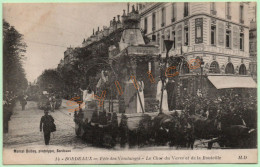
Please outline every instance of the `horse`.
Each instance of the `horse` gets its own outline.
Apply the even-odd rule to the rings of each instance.
[[[154,117],[153,122],[153,126],[152,124],[153,130],[153,135],[152,135],[155,140],[155,144],[158,145],[165,145],[169,140],[169,129],[171,128],[173,117],[171,115],[163,113],[159,113],[158,115]]]
[[[218,137],[220,132],[220,127],[219,120],[217,116],[210,119],[196,114],[189,116],[189,121],[192,125],[194,128],[194,140],[197,139],[211,139],[215,137]],[[213,142],[209,142],[208,145],[208,149],[211,149],[213,144]]]
[[[247,126],[241,114],[229,113],[227,113],[223,112],[220,118],[221,126],[221,133],[219,141],[220,146],[224,147],[223,146],[235,148],[256,148],[256,133],[255,129],[247,127]]]

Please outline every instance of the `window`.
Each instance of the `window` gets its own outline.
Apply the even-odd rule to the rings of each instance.
[[[219,64],[215,61],[213,62],[212,62],[210,66],[209,73],[220,73]]]
[[[166,15],[165,8],[162,8],[161,13],[161,25],[162,27],[165,26],[165,21]]]
[[[156,15],[157,14],[153,13],[152,18],[152,29],[155,30],[156,28]]]
[[[148,33],[147,32],[148,27],[147,18],[145,18],[144,21],[144,34]]]
[[[233,64],[232,63],[228,63],[225,69],[225,73],[228,74],[234,74],[235,73]]]
[[[226,30],[226,47],[229,48],[231,47],[231,31],[230,30]]]
[[[175,45],[176,39],[176,35],[174,30],[172,33],[173,47],[174,50],[176,47],[176,43]]]
[[[172,5],[172,22],[175,22],[176,20],[176,4],[174,2]]]
[[[243,64],[242,63],[239,69],[239,75],[246,75],[247,73],[246,68],[247,67]]]
[[[184,43],[185,41],[184,45],[187,46],[189,43],[189,34],[188,27],[185,27],[184,30],[185,39]]]
[[[211,25],[211,45],[216,45],[216,26],[215,25]]]
[[[211,13],[212,15],[216,15],[216,9],[215,2],[211,2],[210,5]]]
[[[244,6],[242,5],[240,5],[240,14],[239,12],[240,23],[243,24],[244,22],[244,17],[243,19],[244,11]]]
[[[230,2],[226,2],[226,15],[227,19],[231,19],[231,17],[230,12],[231,14]]]
[[[201,27],[196,27],[197,38],[201,38],[202,36],[202,34],[201,29],[202,31]]]
[[[240,50],[244,50],[244,34],[242,33],[240,33]]]
[[[215,11],[216,10],[215,7],[215,2],[211,2],[210,5],[211,11]]]
[[[184,17],[187,17],[189,14],[189,4],[190,3],[186,2],[184,4]]]
[[[203,18],[199,18],[195,19],[195,42],[196,44],[203,43]]]
[[[155,42],[156,40],[156,35],[152,35],[152,41]]]
[[[184,61],[182,66],[181,71],[182,74],[186,74],[189,73],[189,65],[187,61]]]

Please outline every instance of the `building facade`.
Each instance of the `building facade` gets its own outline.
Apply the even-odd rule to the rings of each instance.
[[[165,57],[166,51],[163,40],[170,39],[175,41],[169,55],[174,56],[181,53],[181,47],[186,55],[187,60],[198,57],[203,57],[205,64],[205,70],[213,71],[209,68],[214,61],[218,63],[220,73],[225,73],[225,69],[230,66],[229,63],[232,63],[234,69],[230,72],[234,74],[238,73],[241,66],[246,67],[245,75],[248,72],[250,59],[249,54],[249,22],[247,18],[247,10],[248,6],[246,3],[230,2],[225,3],[220,2],[216,3],[215,2],[201,3],[182,3],[180,2],[176,3],[147,3],[141,7],[140,12],[142,19],[141,24],[142,28],[148,37],[159,46],[163,57]]]
[[[166,48],[163,40],[173,40],[173,45],[169,52],[170,58],[179,57],[184,57],[183,62],[179,68],[179,79],[183,81],[179,84],[182,88],[180,89],[190,93],[196,93],[199,88],[203,91],[203,89],[208,90],[204,87],[209,87],[213,84],[208,81],[210,77],[207,76],[230,76],[230,78],[237,77],[246,77],[250,74],[249,65],[252,60],[249,54],[249,27],[250,23],[248,19],[248,3],[232,2],[178,2],[174,3],[140,3],[141,26],[146,36],[150,38],[151,44],[155,44],[159,46],[162,57],[166,57]],[[190,68],[190,65],[196,66],[196,60],[199,59],[199,68]]]
[[[249,67],[251,74],[251,75],[256,82],[257,80],[257,24],[256,19],[257,15],[256,8],[256,3],[253,2],[249,4],[249,15],[248,20],[250,21],[249,34],[249,49],[250,57],[252,60],[252,62],[250,62]]]

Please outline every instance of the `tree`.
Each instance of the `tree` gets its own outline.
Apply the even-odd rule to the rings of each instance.
[[[23,66],[23,62],[25,57],[24,55],[26,52],[26,44],[23,40],[23,35],[19,33],[16,29],[3,19],[3,77],[4,81],[3,85],[4,91],[7,91],[20,92],[23,90],[25,90],[28,84]]]
[[[61,77],[58,72],[54,69],[46,69],[48,70],[44,70],[42,74],[38,77],[37,82],[37,86],[38,84],[40,88],[43,92],[43,90],[52,91],[62,91],[63,89],[63,83]]]

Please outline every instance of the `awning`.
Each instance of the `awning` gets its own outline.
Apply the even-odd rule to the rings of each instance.
[[[252,78],[253,77],[249,77],[231,76],[208,76],[208,78],[213,85],[218,89],[233,88],[257,88],[257,84],[256,83]]]

